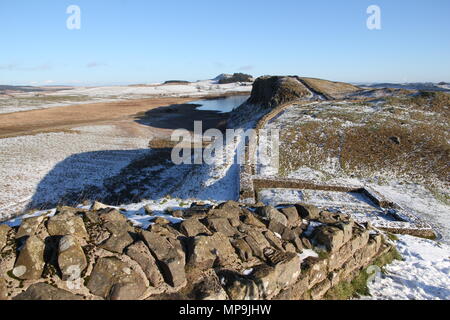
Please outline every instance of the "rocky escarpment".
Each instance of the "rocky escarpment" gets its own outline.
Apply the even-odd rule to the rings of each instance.
[[[297,79],[297,77],[271,76],[264,76],[256,79],[253,85],[251,96],[248,101],[249,104],[256,105],[260,105],[267,109],[272,109],[282,104],[297,100],[310,97],[311,93],[304,84]]]
[[[328,80],[308,78],[296,76],[263,76],[258,78],[254,82],[252,92],[247,104],[254,107],[257,106],[267,110],[271,110],[284,104],[297,101],[318,100],[326,100],[343,99],[356,92],[364,91],[361,88],[347,83],[328,81]],[[236,111],[240,111],[238,108]]]
[[[226,84],[240,82],[253,82],[254,79],[251,75],[242,73],[236,73],[232,74],[221,74],[212,80],[216,80],[218,84]]]
[[[261,205],[250,207],[234,202],[227,202],[218,206],[194,205],[189,209],[171,213],[177,217],[184,216],[180,223],[174,224],[161,217],[153,217],[153,224],[146,230],[132,226],[120,211],[96,204],[91,211],[61,206],[54,216],[44,216],[25,219],[19,227],[0,226],[0,299],[89,299],[235,299],[321,299],[344,283],[349,283],[374,261],[394,250],[375,229],[355,223],[349,216],[319,210],[315,207],[300,204],[285,206],[279,209]]]
[[[304,101],[309,101],[318,97],[314,92],[307,88],[299,78],[294,76],[264,76],[257,78],[254,82],[250,98],[244,104],[233,110],[230,117],[229,124],[233,127],[246,126],[250,123],[257,121],[269,113],[273,112],[277,109],[291,102],[303,100]]]

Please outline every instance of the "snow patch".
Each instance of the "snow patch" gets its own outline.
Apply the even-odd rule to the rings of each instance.
[[[439,299],[446,300],[450,300],[450,246],[434,241],[403,235],[399,235],[399,240],[396,244],[397,248],[405,261],[395,261],[391,264],[386,266],[384,270],[385,274],[375,278],[374,282],[369,283],[369,289],[372,297],[363,297],[363,299],[388,300],[435,300]]]

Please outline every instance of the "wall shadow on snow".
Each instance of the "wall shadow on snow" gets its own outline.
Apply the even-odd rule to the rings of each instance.
[[[59,204],[74,204],[93,197],[103,198],[105,195],[104,188],[104,184],[112,179],[120,173],[130,162],[135,160],[148,154],[149,150],[141,149],[135,150],[105,150],[75,154],[68,157],[55,165],[51,171],[47,173],[37,186],[27,209],[46,209],[54,207]]]
[[[231,190],[224,194],[220,192],[222,182],[229,184],[235,177],[234,170],[229,170],[225,176],[208,186],[206,190],[200,188],[209,178],[205,165],[184,164],[174,165],[170,159],[172,148],[160,148],[158,149],[115,150],[98,151],[81,153],[70,156],[57,164],[38,184],[33,196],[26,209],[49,209],[61,205],[76,205],[81,203],[85,200],[97,200],[110,205],[128,204],[140,201],[144,199],[152,200],[161,198],[167,195],[175,197],[195,197],[203,195],[215,200],[224,201],[234,198],[235,190]]]

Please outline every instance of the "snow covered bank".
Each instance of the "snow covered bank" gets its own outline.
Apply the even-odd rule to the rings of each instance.
[[[435,241],[400,235],[396,245],[398,250],[404,259],[404,261],[395,261],[391,264],[385,267],[385,273],[375,278],[374,282],[369,284],[369,287],[372,297],[365,297],[365,299],[374,299],[378,300],[382,299],[397,300],[433,300],[437,299],[450,300],[450,246]]]

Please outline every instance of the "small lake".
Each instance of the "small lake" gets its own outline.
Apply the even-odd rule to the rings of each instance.
[[[221,113],[225,113],[230,112],[241,105],[243,103],[249,98],[249,95],[240,95],[236,96],[231,96],[223,98],[215,99],[209,99],[201,100],[190,102],[190,104],[197,104],[202,105],[196,109],[198,110],[209,111],[217,111]]]

